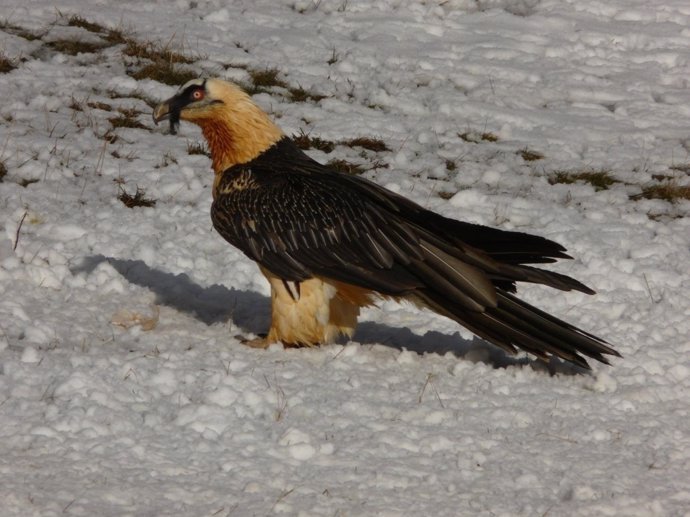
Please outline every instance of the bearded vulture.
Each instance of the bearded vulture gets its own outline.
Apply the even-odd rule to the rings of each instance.
[[[593,295],[593,291],[573,278],[533,266],[570,258],[561,245],[541,237],[513,231],[505,231],[443,217],[362,177],[339,172],[319,163],[300,150],[238,86],[219,79],[200,79],[187,82],[173,97],[158,105],[152,114],[155,122],[168,119],[173,132],[181,119],[199,125],[211,151],[214,174],[211,222],[220,235],[256,263],[271,285],[272,321],[268,336],[251,341],[251,346],[264,347],[276,341],[288,346],[312,346],[331,342],[340,335],[353,336],[360,309],[382,299],[406,300],[456,321],[477,335],[513,354],[519,348],[547,361],[552,355],[589,369],[585,356],[609,364],[604,355],[620,355],[604,341],[515,297],[517,282],[531,282],[566,291],[574,290]]]

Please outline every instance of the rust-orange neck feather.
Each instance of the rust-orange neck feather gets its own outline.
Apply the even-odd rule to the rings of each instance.
[[[200,126],[211,151],[213,168],[216,176],[234,165],[249,162],[268,149],[285,135],[259,107],[255,105],[251,98],[234,85],[218,80],[209,81],[209,95],[214,99],[223,102],[211,104],[208,108],[195,112],[184,113],[183,118]]]
[[[212,158],[212,166],[216,174],[220,173],[232,166],[250,161],[265,151],[282,138],[283,134],[262,112],[266,120],[246,119],[245,120],[221,113],[219,116],[203,120],[198,122],[204,136],[208,143]]]

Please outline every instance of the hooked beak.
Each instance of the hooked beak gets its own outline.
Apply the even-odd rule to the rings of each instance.
[[[157,105],[153,111],[152,115],[154,123],[157,125],[159,121],[169,119],[170,123],[170,134],[176,134],[180,119],[180,112],[181,108],[179,98],[175,96]]]
[[[160,121],[164,120],[170,116],[170,102],[172,99],[163,102],[157,105],[153,111],[152,115],[154,123],[157,125]]]

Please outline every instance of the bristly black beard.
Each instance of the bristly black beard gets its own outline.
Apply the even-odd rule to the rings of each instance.
[[[173,110],[169,116],[169,122],[170,132],[172,135],[176,135],[180,124],[180,118],[179,111]]]

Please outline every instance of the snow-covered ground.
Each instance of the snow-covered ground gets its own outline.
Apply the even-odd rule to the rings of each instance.
[[[0,53],[16,67],[0,76],[0,226],[0,515],[7,516],[447,515],[490,516],[688,515],[690,502],[690,202],[646,199],[638,194],[655,185],[690,185],[690,6],[686,0],[370,0],[112,2],[3,0],[0,10]],[[174,87],[131,75],[145,63],[123,53],[124,44],[70,56],[61,41],[105,42],[104,33],[68,24],[75,16],[196,57],[182,69],[248,83],[250,70],[277,69],[284,86],[254,96],[289,134],[305,133],[335,142],[365,137],[381,139],[390,150],[377,152],[339,144],[333,152],[309,151],[319,160],[343,159],[365,166],[366,176],[450,217],[543,235],[563,243],[577,259],[553,267],[596,288],[595,297],[525,285],[524,298],[610,341],[625,356],[586,374],[556,362],[544,367],[525,356],[509,357],[442,317],[389,303],[365,312],[354,341],[312,350],[248,349],[236,339],[267,330],[268,288],[256,267],[212,231],[209,215],[211,171],[208,157],[187,151],[202,140],[197,127],[183,124],[177,136],[152,125],[148,101],[168,98]],[[597,172],[616,181],[605,190],[560,179]],[[127,208],[117,197],[141,187],[154,206]],[[290,86],[324,97],[297,102],[289,97]],[[122,109],[142,127],[112,127]]]

